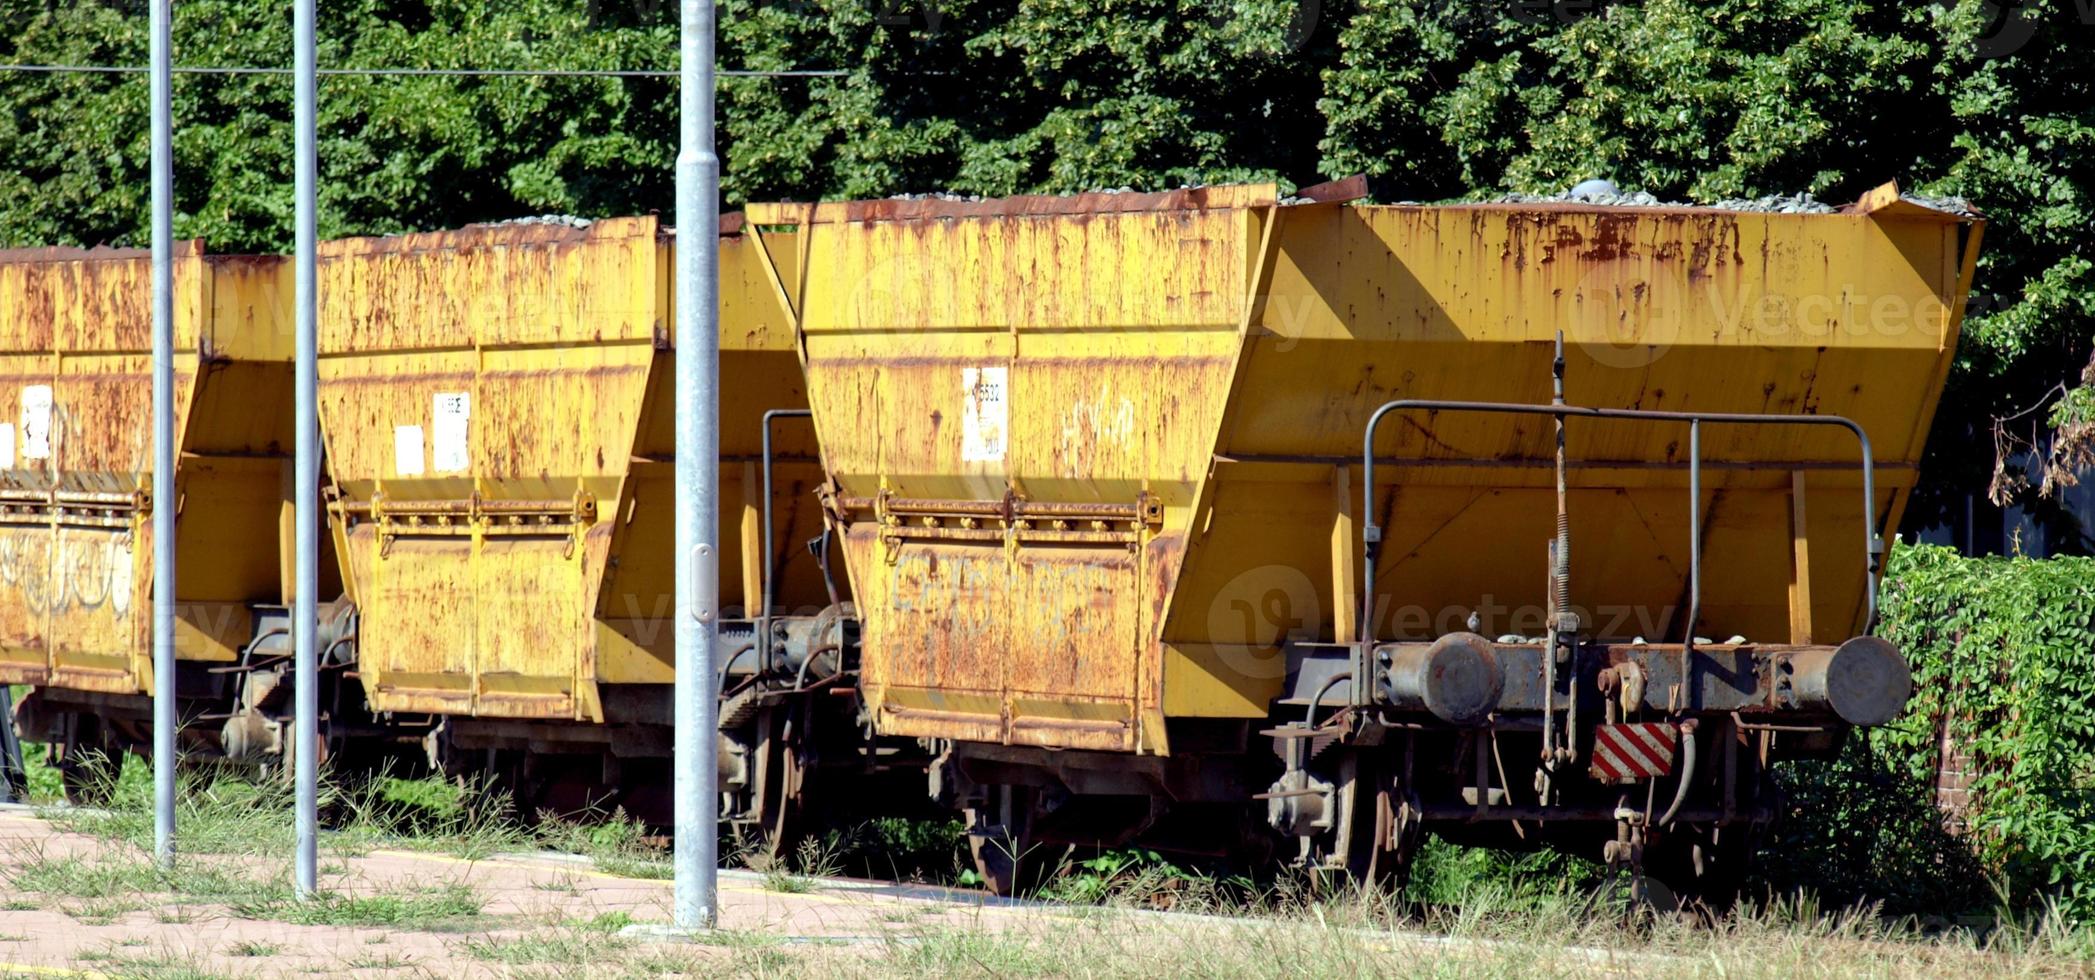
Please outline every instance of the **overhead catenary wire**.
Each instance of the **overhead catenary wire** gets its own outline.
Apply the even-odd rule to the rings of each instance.
[[[678,70],[630,69],[534,69],[350,67],[316,69],[317,76],[443,77],[557,77],[678,78]],[[0,71],[61,74],[66,73],[117,74],[146,73],[150,66],[127,65],[44,64],[0,64]],[[840,69],[746,70],[715,69],[716,77],[763,77],[767,78],[844,77],[850,72]],[[173,66],[171,71],[176,74],[269,75],[291,76],[296,69],[287,67],[235,66]]]

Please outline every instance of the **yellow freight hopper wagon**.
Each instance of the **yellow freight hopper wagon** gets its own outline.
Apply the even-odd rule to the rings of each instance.
[[[1852,725],[1882,724],[1904,703],[1911,682],[1898,653],[1869,635],[1877,551],[1904,508],[1957,337],[1981,223],[1884,188],[1829,214],[1563,204],[1363,206],[1358,178],[1281,201],[1271,185],[994,201],[907,200],[751,207],[752,221],[798,227],[808,257],[798,316],[809,394],[863,630],[862,695],[880,734],[951,740],[933,788],[969,811],[984,875],[1007,888],[1031,843],[1146,841],[1201,850],[1275,847],[1299,863],[1372,875],[1401,869],[1421,829],[1508,845],[1549,845],[1665,870],[1677,886],[1718,894],[1770,806],[1761,786],[1769,759],[1832,747]]]
[[[371,708],[402,726],[425,725],[451,769],[488,767],[518,788],[523,807],[619,803],[638,813],[666,812],[673,672],[673,237],[650,217],[598,221],[528,220],[434,233],[323,242],[320,255],[320,416],[331,482],[331,528],[360,627],[355,666]],[[830,575],[819,510],[812,428],[802,416],[771,419],[773,466],[765,468],[767,412],[806,412],[797,349],[774,273],[796,276],[799,256],[788,234],[765,253],[732,215],[721,230],[721,606],[723,785],[742,795],[729,820],[780,819],[780,787],[797,785],[800,756],[811,750],[809,711],[850,709],[844,699],[807,694],[839,683],[849,637],[840,566]],[[775,576],[768,643],[759,642],[768,543]]]
[[[151,714],[152,512],[156,505],[177,507],[177,686],[185,718],[223,714],[239,694],[236,666],[269,651],[255,647],[291,589],[291,276],[289,262],[272,257],[206,255],[196,243],[182,243],[174,258],[175,404],[178,445],[177,501],[152,500],[151,255],[142,250],[45,248],[0,251],[0,574],[0,683],[35,686],[17,713],[26,737],[54,740],[75,793],[86,789],[80,757],[146,745]],[[188,750],[218,751],[218,721],[185,727]]]

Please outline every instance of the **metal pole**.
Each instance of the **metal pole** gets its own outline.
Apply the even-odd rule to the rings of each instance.
[[[171,867],[174,858],[176,733],[177,717],[175,674],[175,492],[174,347],[172,261],[171,23],[170,0],[153,0],[150,9],[150,151],[153,362],[151,380],[154,422],[152,507],[153,561],[153,756],[155,807],[155,858],[161,867]]]
[[[295,117],[295,463],[294,514],[296,521],[295,591],[293,600],[295,729],[296,894],[310,899],[317,889],[317,711],[316,614],[319,522],[318,495],[320,445],[317,424],[316,141],[315,0],[296,0],[294,9]]]
[[[0,802],[15,803],[28,803],[26,783],[27,777],[20,743],[13,719],[14,702],[11,685],[0,685]]]
[[[709,929],[715,922],[717,889],[717,706],[712,688],[717,599],[718,429],[718,159],[714,152],[714,4],[709,0],[683,0],[681,11],[681,143],[676,172],[676,353],[675,546],[677,550],[675,649],[675,925],[682,929]]]
[[[1684,669],[1696,645],[1695,629],[1700,615],[1701,595],[1702,526],[1701,505],[1701,421],[1697,419],[1690,421],[1689,458],[1690,496],[1689,507],[1690,561],[1690,596],[1682,655]]]

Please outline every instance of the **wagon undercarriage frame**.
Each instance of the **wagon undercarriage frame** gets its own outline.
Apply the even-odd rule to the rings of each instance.
[[[1423,826],[1463,825],[1472,836],[1579,849],[1642,878],[1649,863],[1678,894],[1724,899],[1744,858],[1730,851],[1776,815],[1766,772],[1773,757],[1831,751],[1852,727],[1883,724],[1896,715],[1912,692],[1910,671],[1894,647],[1873,635],[1883,543],[1878,531],[1869,437],[1859,424],[1838,416],[1676,412],[1589,408],[1565,403],[1562,333],[1553,368],[1555,396],[1549,405],[1410,399],[1389,401],[1371,414],[1363,437],[1361,639],[1353,643],[1289,645],[1287,693],[1274,706],[1286,723],[1261,733],[1272,737],[1283,774],[1263,794],[1271,826],[1299,843],[1298,865],[1370,876],[1404,873]],[[1375,522],[1376,432],[1386,418],[1401,412],[1503,413],[1548,416],[1555,426],[1557,507],[1554,536],[1546,542],[1549,609],[1544,636],[1480,637],[1476,623],[1428,642],[1379,642],[1375,637],[1375,578],[1383,531]],[[1702,593],[1701,431],[1704,424],[1842,426],[1859,445],[1864,521],[1863,633],[1839,645],[1716,643],[1697,637]],[[1570,419],[1679,423],[1688,426],[1689,528],[1688,608],[1678,643],[1595,636],[1572,605],[1565,423]]]

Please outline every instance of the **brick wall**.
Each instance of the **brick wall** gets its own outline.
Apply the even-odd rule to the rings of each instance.
[[[1934,794],[1936,805],[1942,810],[1946,829],[1959,835],[1967,829],[1965,813],[1970,800],[1970,789],[1977,771],[1974,755],[1967,740],[1958,738],[1949,733],[1946,725],[1939,728]]]

